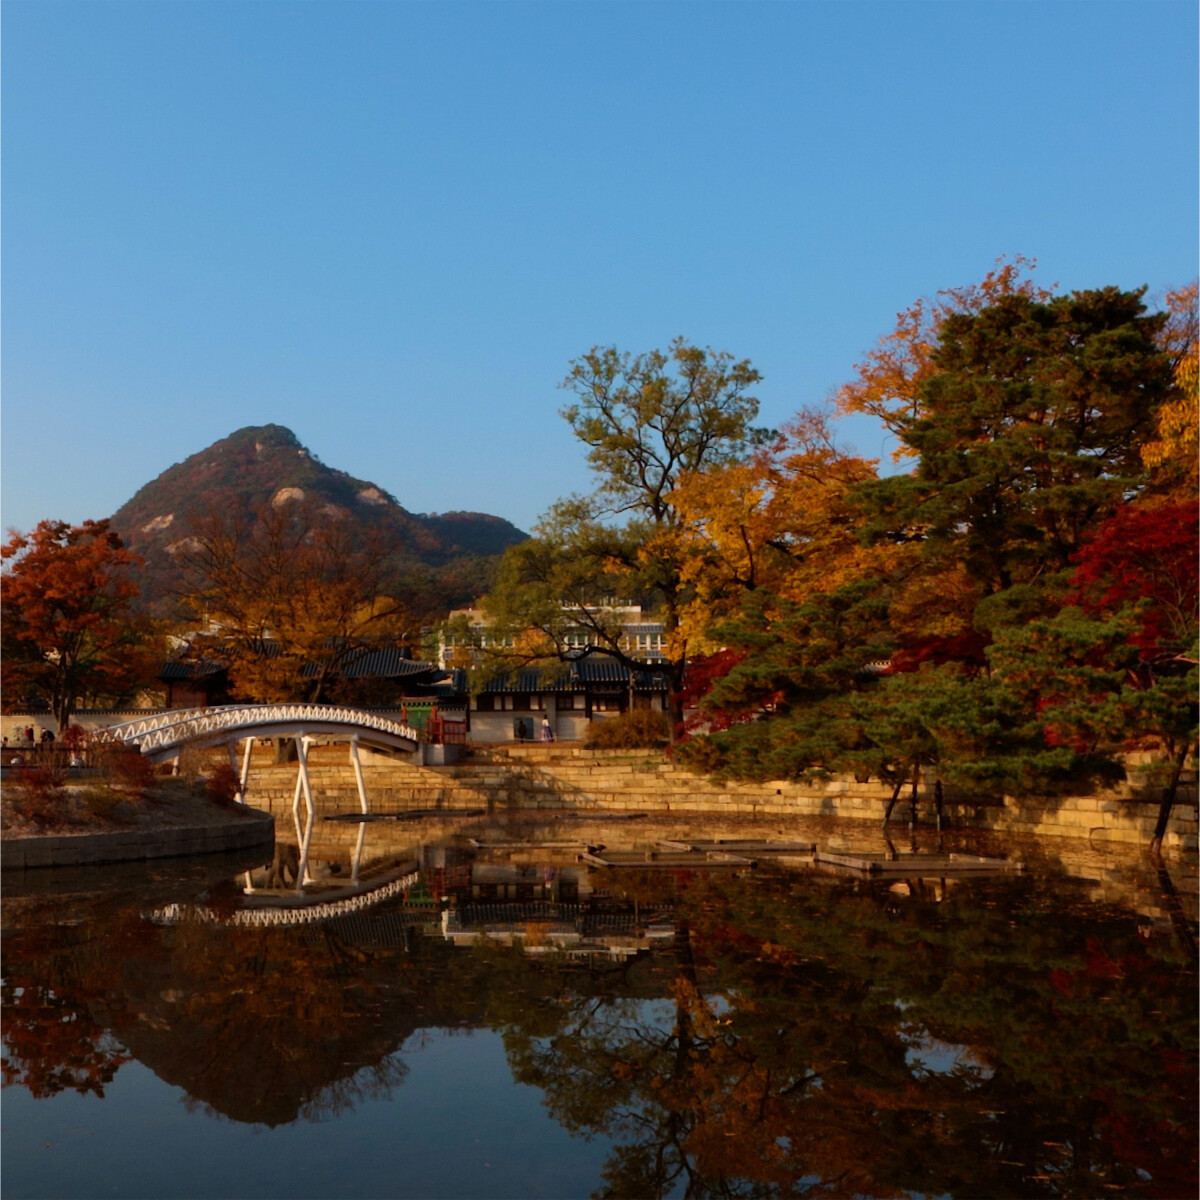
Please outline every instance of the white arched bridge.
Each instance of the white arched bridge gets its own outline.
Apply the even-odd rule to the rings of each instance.
[[[290,703],[237,705],[165,712],[111,726],[93,736],[93,745],[125,744],[157,763],[176,760],[186,747],[208,748],[224,745],[228,747],[230,762],[239,779],[238,800],[245,802],[254,741],[265,738],[294,738],[297,750],[298,770],[292,808],[301,854],[298,888],[306,882],[308,856],[315,819],[315,808],[307,761],[307,749],[312,743],[349,742],[362,813],[370,811],[358,749],[360,745],[373,749],[413,753],[419,748],[420,733],[409,726],[361,709],[330,705]],[[360,827],[353,877],[357,879],[365,826]],[[237,744],[246,742],[240,769],[237,759]],[[300,817],[300,802],[303,795],[306,811],[303,826]]]
[[[234,705],[200,709],[169,711],[115,725],[96,733],[96,743],[121,743],[136,747],[154,762],[173,760],[186,745],[204,748],[251,739],[283,737],[328,741],[347,741],[385,750],[415,751],[421,738],[417,729],[364,710],[330,705],[288,703]]]

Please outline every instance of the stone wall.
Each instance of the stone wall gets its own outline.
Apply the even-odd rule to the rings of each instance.
[[[187,827],[167,827],[99,833],[33,836],[21,838],[5,838],[0,844],[0,867],[6,870],[102,864],[219,853],[271,846],[274,838],[274,818],[260,811],[247,818]]]
[[[862,784],[843,777],[815,787],[782,780],[768,783],[720,783],[674,766],[660,753],[640,751],[594,751],[564,745],[476,748],[464,763],[446,767],[417,767],[384,755],[364,754],[364,776],[372,810],[384,812],[434,808],[454,809],[573,810],[664,813],[685,812],[751,817],[831,817],[879,823],[891,790],[877,783]],[[1041,837],[1067,837],[1137,846],[1148,844],[1158,815],[1158,795],[1147,790],[1138,795],[1127,788],[1102,793],[1049,799],[998,797],[990,801],[946,801],[943,818],[945,826]],[[315,748],[310,759],[312,781],[322,813],[356,811],[359,803],[354,777],[343,748]],[[297,768],[259,765],[257,761],[250,780],[248,802],[278,814],[291,811]],[[1163,844],[1167,850],[1197,850],[1196,787],[1182,787]],[[934,822],[933,796],[922,790],[917,799],[917,821],[925,826]],[[907,792],[891,817],[898,830],[907,826],[909,806]]]
[[[494,753],[462,768],[427,770],[375,760],[364,768],[372,812],[443,811],[416,820],[393,822],[316,821],[312,859],[349,860],[365,830],[365,861],[420,856],[423,846],[466,834],[490,841],[512,821],[514,837],[553,840],[520,856],[521,861],[574,865],[578,852],[568,842],[633,847],[698,836],[697,812],[703,814],[703,836],[711,838],[787,837],[850,853],[878,854],[883,845],[879,822],[886,801],[882,791],[851,798],[862,804],[851,808],[814,789],[801,796],[798,789],[724,789],[687,774],[675,779],[660,756],[608,754],[553,754],[541,748],[523,748],[502,758]],[[1195,924],[1200,890],[1197,854],[1178,852],[1186,836],[1175,822],[1168,843],[1177,850],[1157,866],[1144,852],[1149,833],[1136,842],[1126,827],[1111,824],[1122,815],[1065,807],[1066,821],[1032,823],[1034,834],[1006,829],[1002,805],[990,806],[995,821],[972,828],[963,818],[974,813],[950,811],[950,829],[941,840],[930,825],[932,806],[922,800],[919,825],[910,842],[905,806],[889,835],[898,848],[931,851],[941,846],[1016,859],[1039,869],[1064,872],[1089,884],[1092,898],[1132,909],[1156,926],[1169,927],[1181,919]],[[344,750],[314,750],[313,778],[319,815],[358,811],[357,793]],[[251,776],[250,802],[275,813],[277,838],[284,842],[298,841],[290,812],[296,767],[276,768],[264,757]],[[1195,810],[1182,810],[1183,825],[1195,825]],[[620,820],[622,812],[639,819]],[[1072,814],[1083,822],[1072,827]]]

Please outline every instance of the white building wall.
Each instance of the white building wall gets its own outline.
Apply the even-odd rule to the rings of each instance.
[[[59,735],[57,723],[48,712],[34,713],[9,713],[0,718],[0,736],[7,738],[7,745],[12,746],[19,744],[22,731],[30,725],[34,727],[35,741],[39,741],[43,730],[49,730],[55,734],[56,740]],[[77,724],[90,733],[127,721],[131,721],[166,710],[162,708],[133,708],[124,710],[75,712],[71,719],[71,724]]]

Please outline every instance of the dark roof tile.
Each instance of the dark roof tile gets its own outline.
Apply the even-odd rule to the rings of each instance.
[[[226,670],[226,665],[209,660],[173,660],[163,663],[157,677],[161,682],[172,682],[210,678]]]

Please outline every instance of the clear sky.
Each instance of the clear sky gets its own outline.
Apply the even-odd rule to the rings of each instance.
[[[1035,256],[1044,284],[1167,288],[1197,274],[1197,5],[1187,2],[877,3],[50,3],[7,0],[3,12],[2,524],[107,516],[159,472],[245,424],[283,423],[324,462],[389,489],[410,511],[484,510],[528,527],[558,496],[589,487],[582,456],[559,412],[569,360],[598,343],[645,351],[680,335],[751,359],[762,372],[762,420],[779,425],[801,406],[821,403],[915,297],[978,280],[1001,254]],[[860,420],[841,431],[862,454],[879,455],[880,431]]]

